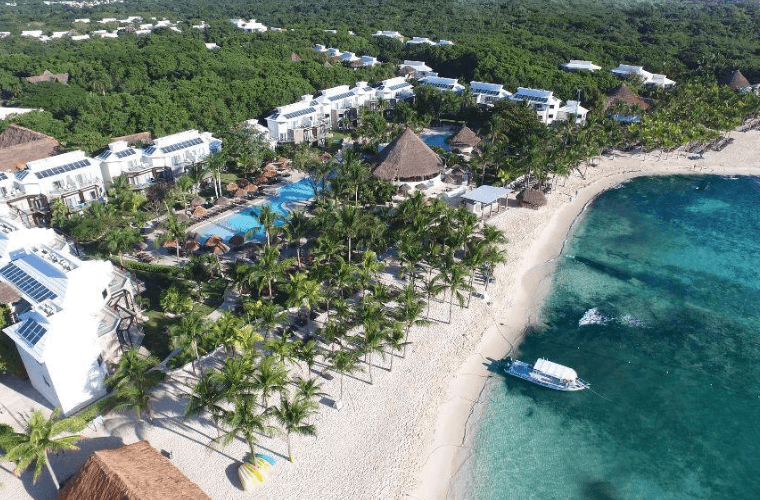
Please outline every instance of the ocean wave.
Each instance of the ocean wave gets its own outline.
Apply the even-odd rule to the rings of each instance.
[[[643,322],[643,321],[640,320],[628,315],[626,315],[619,319],[619,322],[628,326],[643,327],[645,326]]]
[[[595,307],[586,311],[583,316],[579,321],[578,327],[593,324],[598,324],[602,325],[608,322],[610,319],[602,315]]]

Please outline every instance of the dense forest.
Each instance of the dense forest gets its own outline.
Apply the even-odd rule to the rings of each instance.
[[[326,87],[363,80],[374,82],[392,75],[395,65],[355,70],[312,52],[315,42],[377,57],[384,62],[395,63],[403,59],[424,60],[443,76],[502,83],[511,91],[520,86],[550,89],[563,100],[580,96],[585,105],[598,104],[600,95],[619,83],[607,70],[622,62],[643,65],[650,71],[664,73],[678,82],[693,81],[712,85],[729,70],[740,69],[752,83],[760,80],[760,14],[757,3],[634,2],[625,4],[593,1],[552,2],[426,1],[410,4],[397,0],[345,2],[177,2],[139,0],[84,9],[31,2],[0,6],[0,31],[11,31],[13,36],[0,40],[0,88],[6,106],[39,107],[46,111],[14,120],[51,135],[69,145],[90,151],[106,145],[111,137],[147,130],[160,135],[192,127],[218,133],[245,119],[262,118],[275,107]],[[147,35],[120,34],[119,39],[55,40],[46,43],[17,36],[22,29],[40,29],[46,32],[74,28],[82,32],[117,26],[95,24],[97,19],[130,15],[178,20],[182,34],[164,28]],[[457,44],[449,47],[407,46],[397,40],[370,36],[377,29],[399,30],[403,35],[451,39]],[[245,35],[227,20],[233,17],[254,17],[269,26],[285,27],[288,31]],[[574,74],[561,71],[558,66],[571,58],[590,59],[606,69],[595,74]],[[24,78],[47,70],[70,74],[68,86],[51,83],[29,84]],[[92,17],[91,25],[73,24],[74,18]],[[211,25],[205,31],[191,28],[202,19]],[[202,43],[211,41],[222,47],[211,52]],[[302,60],[291,60],[293,52]]]

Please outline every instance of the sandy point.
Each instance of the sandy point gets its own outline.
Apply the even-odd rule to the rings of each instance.
[[[593,166],[557,181],[546,206],[538,210],[511,209],[490,222],[504,231],[509,241],[505,246],[508,253],[508,262],[497,270],[497,286],[490,292],[494,302],[490,312],[481,324],[481,337],[474,350],[463,359],[458,369],[449,376],[448,387],[425,439],[425,445],[416,457],[410,457],[408,488],[398,497],[425,500],[449,498],[452,478],[468,463],[475,429],[472,418],[488,377],[494,375],[486,369],[491,360],[499,360],[519,347],[527,327],[537,322],[542,300],[550,288],[555,262],[574,223],[581,218],[585,210],[599,194],[637,177],[664,175],[760,175],[760,161],[756,158],[760,149],[760,131],[739,132],[735,131],[729,134],[735,141],[721,152],[708,152],[700,160],[683,153],[616,154],[598,158]]]

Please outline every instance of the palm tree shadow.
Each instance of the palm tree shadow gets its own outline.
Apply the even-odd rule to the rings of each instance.
[[[240,491],[244,491],[243,487],[241,483],[237,472],[241,462],[236,461],[229,464],[225,471],[228,478],[231,484]]]

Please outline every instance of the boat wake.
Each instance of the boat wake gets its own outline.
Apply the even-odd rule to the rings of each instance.
[[[636,327],[645,327],[644,322],[631,316],[627,315],[617,318],[604,316],[597,308],[592,308],[587,310],[579,321],[578,326],[580,327],[588,325],[603,325],[613,321],[627,326]]]

